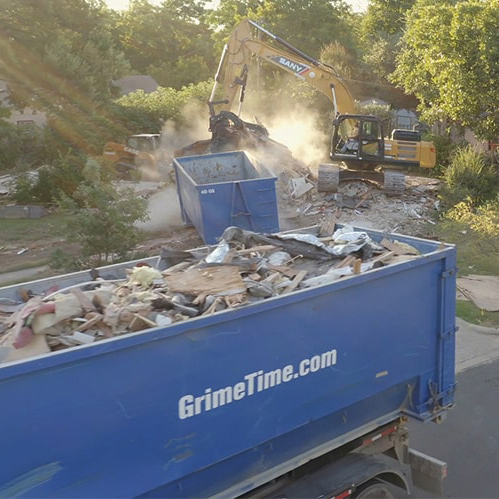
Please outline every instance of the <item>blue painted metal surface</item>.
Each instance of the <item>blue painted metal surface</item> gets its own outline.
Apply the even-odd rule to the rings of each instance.
[[[249,306],[64,351],[0,367],[0,440],[4,457],[0,471],[0,496],[45,497],[204,497],[229,491],[232,497],[292,468],[302,457],[333,449],[406,413],[426,421],[434,418],[454,401],[455,247],[427,241],[393,236],[418,247],[425,255],[419,259],[371,271],[326,285],[255,303]],[[86,280],[86,273],[74,274],[72,280]],[[370,231],[377,240],[383,235]]]
[[[275,185],[276,179],[262,164],[251,158],[242,151],[175,158],[174,162],[181,213],[184,223],[194,225],[206,244],[215,244],[227,227],[234,226],[258,232],[272,233],[279,231],[278,212]]]

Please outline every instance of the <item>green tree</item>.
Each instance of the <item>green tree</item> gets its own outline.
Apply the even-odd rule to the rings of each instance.
[[[113,136],[122,126],[115,118],[107,105],[117,92],[111,81],[130,71],[130,67],[123,54],[116,46],[109,31],[112,14],[104,8],[102,0],[17,0],[13,2],[0,0],[0,74],[9,84],[14,105],[20,108],[28,107],[48,112],[49,126],[53,133],[55,144],[66,152],[71,148],[95,153],[100,151],[104,142]]]
[[[32,107],[39,98],[45,105],[55,100],[59,94],[77,96],[79,92],[87,90],[90,83],[100,87],[99,91],[92,89],[91,98],[100,97],[104,99],[110,95],[110,82],[95,84],[103,78],[115,78],[130,70],[123,56],[114,46],[109,33],[109,18],[101,0],[21,0],[14,2],[0,0],[0,48],[3,54],[0,64],[0,71],[13,90],[14,100],[22,104],[29,102]]]
[[[396,68],[396,59],[399,49],[399,42],[405,27],[407,13],[413,6],[416,0],[370,0],[367,10],[360,23],[359,35],[363,46],[364,60],[372,69],[382,83],[388,84],[387,78]]]
[[[114,33],[134,69],[140,73],[152,75],[163,86],[170,86],[178,89],[187,84],[203,81],[213,74],[215,69],[215,57],[210,29],[204,21],[205,10],[203,1],[195,0],[166,0],[159,6],[152,5],[146,0],[133,0],[129,9],[122,14],[117,22]]]
[[[46,46],[44,60],[50,67],[57,68],[59,74],[70,84],[72,89],[79,88],[82,93],[95,101],[106,102],[115,95],[117,90],[112,81],[130,72],[130,65],[123,54],[113,44],[110,33],[100,30],[96,28],[88,33],[84,42],[79,36],[66,32],[56,37]]]
[[[320,60],[334,67],[340,76],[344,79],[362,79],[364,76],[363,68],[355,54],[350,51],[338,41],[334,41],[323,48],[320,54]]]
[[[406,14],[413,6],[416,0],[370,0],[367,10],[362,19],[361,26],[361,35],[364,41],[368,43],[374,42],[381,38],[386,38],[392,35],[399,34],[404,30],[406,21]]]
[[[312,57],[318,57],[322,48],[331,43],[337,41],[349,50],[356,50],[357,46],[352,26],[354,17],[350,7],[342,0],[309,0],[305,2],[301,0],[263,0],[257,1],[221,0],[218,6],[210,16],[210,21],[214,27],[218,27],[216,37],[224,43],[233,28],[240,20],[247,17],[259,22],[262,26]]]
[[[421,101],[420,109],[425,120],[449,119],[471,128],[481,138],[495,138],[499,133],[499,94],[496,89],[499,75],[499,0],[482,1],[474,0],[431,2],[427,0],[419,0],[410,12],[406,32],[403,38],[403,47],[398,59],[398,66],[393,76],[393,80],[404,87],[407,92],[414,93]]]
[[[135,224],[139,221],[144,221],[148,219],[147,206],[146,200],[137,196],[132,189],[119,190],[109,183],[101,180],[95,173],[95,166],[87,165],[85,174],[91,181],[81,183],[71,197],[64,197],[61,203],[61,207],[68,216],[64,234],[68,241],[78,243],[81,247],[81,258],[86,263],[90,257],[97,257],[96,265],[115,260],[126,258],[128,252],[134,249],[140,240],[140,231]]]

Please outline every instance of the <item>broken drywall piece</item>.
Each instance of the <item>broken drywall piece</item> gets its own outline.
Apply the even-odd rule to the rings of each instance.
[[[290,179],[291,194],[294,198],[298,198],[304,196],[308,192],[314,188],[313,184],[309,183],[305,177],[301,177],[295,178]]]

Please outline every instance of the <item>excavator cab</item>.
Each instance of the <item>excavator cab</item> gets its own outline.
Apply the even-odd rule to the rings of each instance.
[[[346,163],[350,168],[365,168],[370,165],[373,168],[383,160],[384,156],[384,137],[382,124],[380,120],[373,116],[344,114],[336,117],[333,121],[332,139],[330,156],[332,160]]]

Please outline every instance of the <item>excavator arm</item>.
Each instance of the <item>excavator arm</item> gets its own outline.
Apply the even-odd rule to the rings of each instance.
[[[201,141],[176,152],[176,155],[197,154],[205,152],[207,148],[213,152],[272,142],[263,126],[245,122],[239,118],[244,99],[251,58],[255,56],[306,82],[324,94],[333,104],[335,117],[332,123],[332,135],[330,157],[333,162],[333,173],[326,175],[327,190],[335,190],[339,180],[348,179],[346,175],[354,174],[356,178],[367,178],[384,183],[385,191],[395,194],[401,193],[404,183],[403,174],[392,170],[410,167],[433,167],[435,163],[435,148],[431,142],[385,139],[381,120],[374,116],[356,114],[355,102],[347,86],[333,67],[310,57],[249,19],[238,24],[232,32],[224,48],[215,77],[215,83],[209,100],[211,141]],[[219,99],[218,87],[223,91]],[[321,174],[319,170],[319,184],[321,184]],[[343,170],[338,174],[339,164]],[[384,171],[373,171],[379,167]],[[234,109],[238,100],[238,109]]]
[[[308,56],[279,37],[269,32],[251,20],[243,20],[233,31],[224,48],[215,79],[215,83],[210,100],[210,111],[212,115],[216,114],[222,111],[233,111],[239,115],[244,97],[249,64],[252,54],[272,64],[306,82],[324,94],[334,104],[335,114],[355,114],[354,100],[348,88],[333,67],[312,58]],[[223,88],[223,96],[221,100],[214,101],[219,83]],[[280,49],[261,40],[263,34],[280,46]],[[234,111],[234,106],[237,97],[239,104],[239,109]]]

